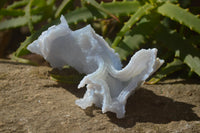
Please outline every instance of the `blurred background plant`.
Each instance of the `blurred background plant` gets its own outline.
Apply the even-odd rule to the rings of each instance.
[[[200,74],[200,21],[199,17],[200,9],[200,2],[197,0],[126,0],[122,1],[102,0],[51,0],[1,0],[0,3],[0,56],[16,51],[10,55],[11,59],[21,62],[35,64],[31,61],[23,58],[30,53],[26,48],[31,42],[38,38],[39,35],[50,26],[54,25],[59,23],[59,17],[63,14],[67,20],[71,28],[74,29],[80,28],[88,24],[91,24],[97,33],[103,36],[112,48],[119,53],[120,57],[124,64],[128,62],[131,56],[138,50],[142,48],[158,48],[158,57],[164,59],[165,63],[161,69],[147,82],[153,84],[170,75],[177,77],[188,78],[199,78]],[[23,42],[19,45],[19,41]],[[54,79],[57,79],[54,74]],[[25,36],[29,36],[26,39]],[[8,45],[9,43],[13,45]]]

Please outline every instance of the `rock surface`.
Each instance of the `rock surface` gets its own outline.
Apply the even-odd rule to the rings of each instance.
[[[145,85],[129,98],[126,107],[127,112],[124,119],[117,119],[114,113],[110,113],[102,114],[100,109],[93,106],[84,110],[75,105],[75,100],[83,96],[85,89],[77,90],[77,84],[58,83],[50,79],[50,74],[54,71],[59,71],[46,66],[37,67],[18,63],[7,60],[0,59],[0,132],[7,133],[14,132],[21,133],[19,132],[36,133],[52,133],[57,132],[61,133],[72,132],[82,132],[86,133],[93,132],[118,132],[123,133],[134,132],[157,133],[179,132],[196,133],[200,132],[200,80],[192,80],[174,79],[166,80],[155,85]],[[67,71],[63,71],[62,73],[68,74],[73,71],[69,70]]]

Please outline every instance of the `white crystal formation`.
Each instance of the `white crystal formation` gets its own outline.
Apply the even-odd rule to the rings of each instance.
[[[52,67],[57,68],[62,68],[65,64],[69,65],[74,68],[81,73],[87,74],[81,81],[77,88],[80,88],[86,86],[87,90],[83,97],[75,102],[77,105],[84,109],[94,104],[102,109],[103,114],[108,111],[113,112],[117,114],[117,118],[123,118],[125,114],[125,108],[126,102],[129,96],[154,72],[162,65],[164,61],[157,58],[157,49],[142,49],[133,55],[128,65],[122,69],[122,65],[118,54],[111,48],[101,36],[97,35],[91,26],[89,25],[81,29],[74,31],[70,29],[65,18],[61,15],[61,22],[59,25],[53,26],[49,28],[40,35],[41,36],[26,48],[34,53],[38,54],[42,56],[50,63]]]

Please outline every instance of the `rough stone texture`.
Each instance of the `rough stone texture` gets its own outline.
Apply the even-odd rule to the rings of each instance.
[[[150,133],[166,133],[171,132],[200,133],[200,80],[192,80],[174,79],[166,80],[155,85],[145,85],[129,98],[126,107],[126,115],[124,119],[117,119],[114,113],[110,113],[102,114],[100,109],[93,106],[84,110],[75,105],[75,100],[83,96],[85,89],[77,90],[77,84],[61,84],[51,80],[49,74],[54,71],[52,68],[44,66],[37,67],[18,63],[7,60],[0,59],[0,132],[7,133],[13,132],[22,133],[26,132],[29,133],[52,133],[57,132],[61,133],[72,132],[82,132],[86,133],[93,132],[118,132],[123,133],[134,132],[143,133],[141,132]],[[67,74],[73,72],[70,70],[68,71],[61,72]]]

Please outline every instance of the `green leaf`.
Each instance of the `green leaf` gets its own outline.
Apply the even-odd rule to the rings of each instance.
[[[132,36],[128,35],[130,36],[125,36],[123,40],[123,42],[122,40],[116,48],[115,46],[115,50],[118,54],[119,52],[119,55],[121,59],[122,60],[126,60],[126,57],[132,54],[134,53],[132,52],[134,52],[140,48],[140,45],[144,43],[145,41],[145,37],[143,35],[139,34],[136,34]]]
[[[173,61],[169,63],[164,67],[156,73],[157,74],[146,83],[150,84],[154,84],[161,80],[162,79],[175,72],[176,71],[180,70],[181,69],[182,69],[183,62],[180,60],[175,58],[174,61]]]
[[[128,14],[133,13],[137,10],[140,5],[138,2],[134,1],[128,1],[126,2],[121,2],[105,3],[100,5],[104,7],[104,8],[108,10],[112,13],[116,15],[122,15],[122,16],[128,13]],[[104,13],[100,12],[102,14],[100,15],[96,14],[87,8],[83,7],[84,8],[77,9],[73,11],[66,14],[65,16],[66,20],[67,18],[68,24],[73,24],[81,21],[85,21],[96,18],[105,18],[109,16]],[[40,34],[49,27],[53,25],[57,24],[61,21],[58,19],[56,19],[50,23],[47,25],[46,25],[38,31],[34,33],[23,42],[20,46],[15,53],[16,56],[19,57],[23,55],[25,55],[29,53],[29,52],[26,48],[28,45],[36,39],[37,39]],[[133,7],[128,9],[123,7]],[[0,30],[1,28],[1,23],[0,25]],[[120,9],[121,10],[116,10],[116,9]]]
[[[30,53],[26,48],[29,44],[38,38],[44,30],[45,30],[50,26],[56,24],[58,24],[59,20],[60,19],[57,19],[55,20],[43,27],[39,30],[31,34],[31,36],[27,37],[25,41],[21,43],[20,47],[16,50],[15,55],[17,57],[19,57],[27,54]]]
[[[55,14],[55,18],[59,18],[58,17],[62,15],[60,14],[63,14],[66,9],[70,7],[73,1],[74,0],[63,0],[59,7],[58,8]]]
[[[150,10],[154,8],[152,5],[147,3],[148,4],[146,4],[138,9],[135,14],[131,16],[131,17],[128,21],[128,22],[124,24],[124,25],[118,34],[113,43],[112,46],[114,48],[117,46],[127,31],[139,20],[140,20],[140,18],[147,14]]]
[[[163,26],[160,26],[160,29],[157,29],[157,32],[156,32],[154,37],[160,42],[167,48],[173,51],[179,51],[180,58],[184,61],[183,62],[187,64],[190,68],[193,71],[200,76],[200,53],[199,49],[195,48],[191,43],[190,45],[190,41],[186,40],[183,39],[178,33],[174,32],[168,32],[170,31]]]
[[[179,1],[177,0],[157,0],[158,3],[162,3],[166,2],[177,3]]]
[[[200,34],[196,35],[192,35],[188,40],[189,41],[194,45],[200,46]]]
[[[29,60],[21,58],[15,56],[15,54],[12,54],[10,57],[11,59],[16,61],[22,63],[33,65],[37,66],[37,64],[33,62],[32,62]]]
[[[138,1],[122,1],[124,2],[112,1],[114,2],[106,3],[101,3],[100,5],[111,13],[116,16],[127,16],[136,12],[141,5],[140,4]],[[108,17],[108,15],[104,16],[107,17]]]
[[[157,11],[164,16],[166,16],[180,23],[181,24],[182,24],[188,27],[192,30],[196,31],[196,32],[200,33],[200,20],[199,18],[188,11],[182,8],[177,5],[175,5],[173,4],[168,2],[164,4],[159,7],[158,7]]]
[[[24,16],[22,17],[20,17],[14,18],[0,22],[0,30],[3,30],[11,28],[15,28],[23,26],[25,26],[28,22],[27,18]],[[35,23],[39,22],[42,18],[41,16],[32,16],[32,20],[34,24]]]
[[[49,5],[45,4],[44,6],[36,6],[35,8],[31,9],[31,14],[34,15],[41,15],[43,20],[53,18],[54,14],[54,12],[53,5]]]
[[[0,15],[5,16],[15,16],[13,17],[18,16],[22,16],[26,13],[22,10],[16,9],[17,10],[9,9],[0,9]]]
[[[185,63],[191,68],[191,71],[193,71],[200,76],[200,57],[194,56],[193,56],[190,54],[189,54],[185,57],[184,62]]]
[[[38,7],[45,7],[47,4],[46,0],[33,0],[32,5]]]
[[[0,0],[0,9],[3,7],[7,0]]]
[[[32,4],[34,0],[30,0],[26,7],[25,8],[25,16],[28,22],[28,26],[31,33],[32,33],[34,28],[33,25],[31,13],[31,10]]]
[[[73,23],[77,23],[81,21],[87,21],[92,19],[95,20],[98,18],[108,18],[109,16],[109,15],[96,9],[92,8],[82,7],[66,14],[65,16],[69,24]],[[118,2],[117,1],[110,3],[105,3],[99,4],[111,13],[115,15],[116,16],[127,16],[127,15],[135,13],[140,6],[139,2],[135,1]]]
[[[121,60],[126,60],[128,55],[131,55],[129,54],[133,51],[129,51],[131,50],[126,48],[121,47],[117,47],[119,46],[115,47],[115,53],[116,51],[119,55]],[[125,45],[124,44],[124,46],[125,46]]]
[[[119,19],[113,14],[108,10],[99,4],[97,4],[99,3],[93,0],[84,0],[82,1],[86,1],[84,2],[90,6],[92,6],[97,9],[105,13],[116,20],[119,21]]]
[[[7,9],[14,9],[19,8],[28,4],[29,0],[22,0],[20,1],[16,1],[12,4],[7,7]]]
[[[139,49],[140,44],[144,43],[145,39],[146,38],[142,35],[140,34],[136,34],[133,36],[125,36],[124,40],[123,40],[131,50],[134,50],[132,51]]]
[[[157,28],[157,32],[155,32],[154,36],[158,41],[162,42],[163,45],[169,49],[173,51],[175,51],[179,50],[180,52],[180,57],[184,57],[191,53],[196,56],[200,56],[200,54],[199,50],[192,46],[194,45],[190,44],[190,41],[189,41],[185,39],[183,39],[183,37],[179,34],[177,32],[171,31],[164,27],[165,26],[160,25],[160,26],[161,27]]]
[[[127,32],[122,41],[120,41],[118,45],[115,49],[115,51],[119,53],[121,59],[124,60],[126,59],[126,57],[132,54],[141,47],[141,45],[145,43],[153,33],[160,21],[160,16],[159,18],[158,14],[151,14],[146,16],[145,16],[128,32]]]

